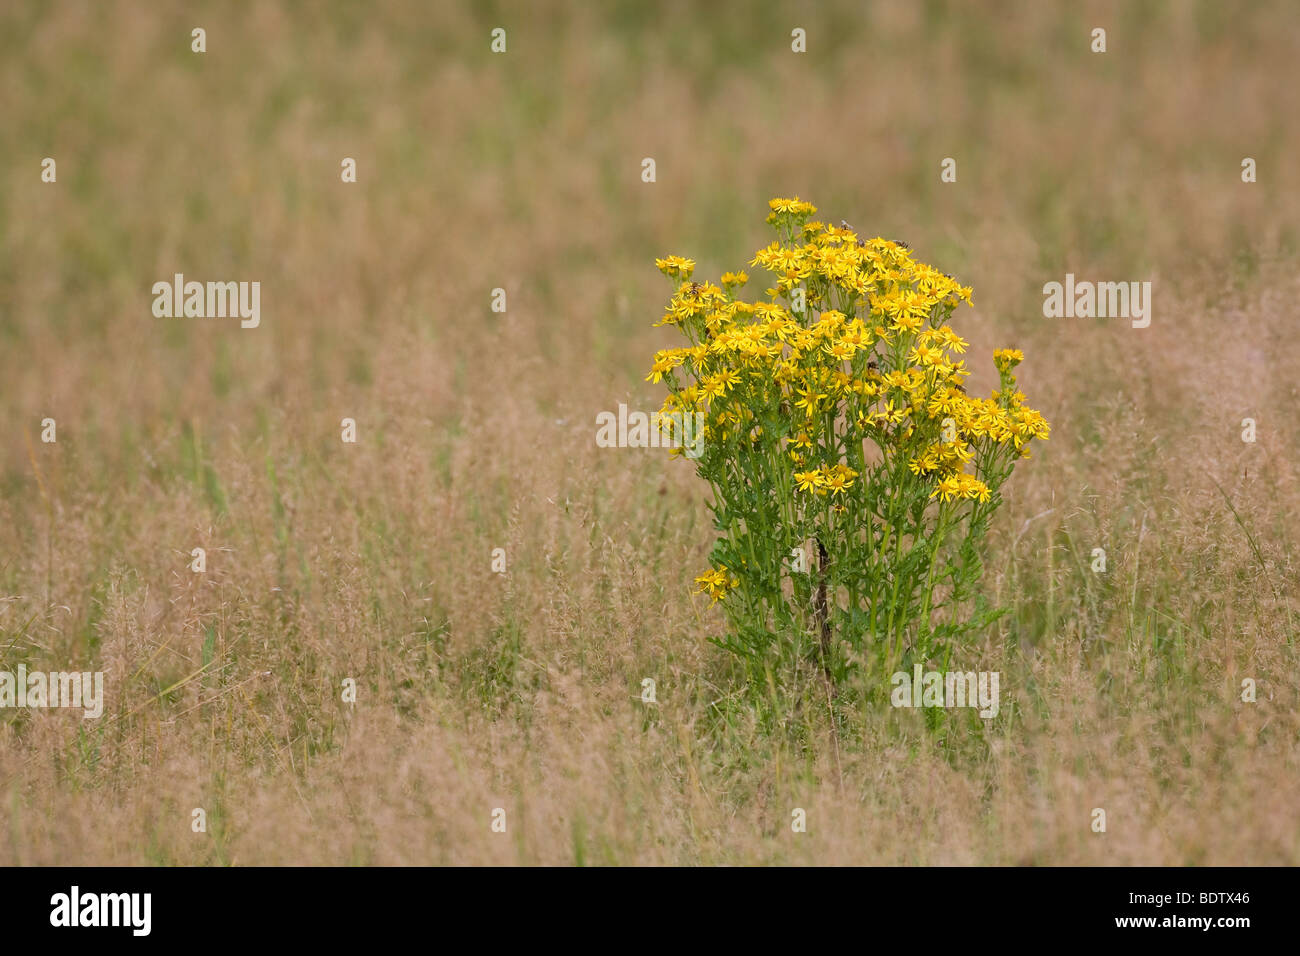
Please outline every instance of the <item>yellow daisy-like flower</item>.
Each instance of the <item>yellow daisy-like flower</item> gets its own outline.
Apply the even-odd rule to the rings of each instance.
[[[841,362],[850,360],[856,351],[856,346],[851,343],[842,340],[833,343],[829,345],[823,346],[823,350],[837,361]]]
[[[725,565],[721,565],[717,568],[710,570],[695,578],[695,582],[698,586],[695,593],[708,593],[714,603],[725,597],[728,591],[736,587],[739,582],[735,577],[730,575]]]
[[[842,464],[838,464],[832,468],[823,468],[822,485],[833,495],[842,494],[852,486],[857,476],[858,472]]]
[[[689,279],[695,268],[695,260],[673,255],[664,258],[655,260],[656,267],[664,274],[671,278]]]
[[[820,489],[825,480],[822,470],[811,470],[813,471],[797,472],[793,474],[799,491],[816,491]]]
[[[812,417],[816,412],[820,401],[829,397],[824,393],[818,392],[815,387],[810,387],[803,389],[798,389],[797,392],[801,397],[795,404],[796,407],[805,409],[807,416]]]
[[[769,205],[773,213],[787,215],[815,214],[818,209],[810,203],[804,202],[795,197],[791,199],[777,198],[770,200]]]

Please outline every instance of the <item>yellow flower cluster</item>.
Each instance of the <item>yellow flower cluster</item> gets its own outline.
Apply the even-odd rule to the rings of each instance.
[[[669,385],[663,414],[704,412],[708,446],[779,441],[781,452],[789,457],[794,492],[845,499],[860,474],[843,461],[848,449],[872,442],[886,459],[901,460],[912,475],[928,483],[930,499],[989,501],[990,489],[979,463],[992,461],[1003,446],[1011,457],[1028,457],[1028,441],[1049,438],[1049,425],[1016,388],[1012,369],[1024,359],[1020,350],[1000,349],[993,354],[1002,387],[983,399],[965,393],[967,344],[946,322],[959,302],[971,303],[971,288],[915,258],[906,244],[883,238],[860,238],[851,228],[810,221],[817,208],[798,199],[772,199],[769,220],[785,238],[760,249],[750,262],[775,276],[764,300],[745,302],[736,293],[750,278],[743,272],[723,273],[720,285],[691,280],[695,262],[675,255],[655,262],[675,286],[660,325],[678,327],[689,344],[657,352],[647,380]],[[725,572],[712,571],[698,579],[715,599],[725,594]]]
[[[832,467],[823,465],[818,469],[802,472],[795,472],[793,476],[800,491],[811,491],[823,495],[829,493],[835,495],[842,494],[852,487],[859,473],[843,464],[838,464]]]
[[[715,603],[726,595],[726,593],[737,586],[739,582],[735,577],[730,575],[725,565],[721,565],[717,568],[710,570],[695,578],[695,582],[698,586],[695,593],[707,593]]]
[[[770,200],[769,205],[771,212],[767,220],[768,224],[777,225],[788,221],[805,220],[809,216],[816,213],[816,207],[809,203],[800,201],[797,196],[792,199],[778,198]]]
[[[678,256],[669,256],[662,259],[656,259],[656,267],[668,277],[687,279],[692,275],[695,267],[694,260]]]
[[[940,479],[937,485],[931,494],[932,498],[938,496],[945,501],[961,498],[973,499],[983,502],[989,501],[990,491],[986,484],[974,476],[963,472],[955,472]]]
[[[993,356],[995,365],[1000,372],[1008,372],[1014,367],[1024,360],[1023,352],[1017,349],[1000,349],[994,351]]]

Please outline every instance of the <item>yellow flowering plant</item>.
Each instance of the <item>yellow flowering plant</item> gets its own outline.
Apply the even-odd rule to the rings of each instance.
[[[710,485],[717,538],[711,568],[695,579],[700,591],[723,605],[731,632],[718,643],[765,669],[774,657],[796,662],[814,658],[835,681],[874,655],[882,665],[905,665],[947,655],[959,637],[987,624],[994,614],[976,588],[981,572],[980,547],[1004,483],[1032,440],[1048,438],[1048,423],[1025,403],[1012,371],[1024,356],[1015,349],[994,352],[1000,385],[987,399],[967,394],[966,343],[948,324],[958,303],[970,303],[971,289],[915,258],[906,244],[811,220],[816,208],[796,198],[771,200],[769,220],[779,239],[757,252],[750,264],[773,274],[773,286],[752,303],[739,297],[748,274],[724,272],[718,285],[693,279],[694,261],[676,255],[655,261],[674,288],[661,324],[678,328],[688,344],[656,353],[647,381],[666,383],[669,393],[658,421],[669,436],[687,414],[703,413],[705,425],[695,466]]]

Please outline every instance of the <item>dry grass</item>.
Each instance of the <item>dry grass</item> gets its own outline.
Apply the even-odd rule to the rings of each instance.
[[[0,668],[104,669],[109,699],[99,722],[61,711],[0,711],[0,863],[1300,863],[1295,541],[1300,540],[1296,222],[1294,94],[1300,39],[1289,3],[1108,5],[847,3],[686,6],[521,4],[489,14],[441,3],[284,5],[11,4],[0,22]],[[986,584],[1013,609],[968,663],[1002,671],[1003,713],[987,731],[931,736],[913,712],[842,707],[835,719],[784,696],[745,697],[730,660],[706,643],[722,617],[686,595],[712,540],[702,489],[688,466],[651,451],[595,449],[597,411],[660,404],[643,368],[671,334],[650,328],[663,301],[653,254],[695,254],[705,275],[738,265],[765,238],[755,223],[767,197],[798,193],[862,230],[902,239],[976,289],[963,320],[975,356],[1003,344],[1024,348],[1023,387],[1053,425],[1053,438],[1010,483]],[[174,274],[262,282],[262,326],[151,317],[149,285]],[[1041,318],[1041,285],[1065,275],[1156,282],[1154,324]],[[507,26],[510,53],[491,56],[487,31]],[[1110,53],[1088,53],[1088,30],[1107,27]],[[636,700],[643,676],[658,681],[656,709]],[[341,157],[357,157],[361,182],[339,183]],[[791,27],[808,29],[810,54],[789,53]],[[41,157],[58,159],[58,185],[39,183]],[[1241,157],[1258,159],[1260,183],[1239,182]],[[490,574],[491,548],[507,549],[509,575]],[[209,550],[206,575],[186,570],[194,546]],[[194,25],[208,29],[208,54],[188,52]],[[938,182],[944,156],[958,158],[959,183]],[[338,441],[343,416],[358,420],[358,445]],[[43,417],[58,419],[58,444],[38,442]],[[789,832],[793,806],[808,809],[809,833]],[[640,183],[641,157],[656,157],[659,182]],[[1090,832],[1091,807],[1107,808],[1108,833]],[[507,809],[508,834],[489,832],[492,808]],[[208,833],[190,832],[191,808],[207,809]],[[1246,676],[1260,681],[1257,704],[1238,699]],[[1257,445],[1238,438],[1246,416],[1259,420]],[[1109,553],[1106,576],[1088,570],[1096,546]],[[488,310],[496,286],[510,295],[505,316]],[[339,699],[347,676],[360,685],[355,708]]]

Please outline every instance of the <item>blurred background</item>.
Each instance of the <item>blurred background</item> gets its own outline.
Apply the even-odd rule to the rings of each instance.
[[[1292,2],[468,3],[377,3],[6,3],[0,13],[0,667],[105,669],[110,705],[98,724],[51,712],[0,713],[0,816],[17,834],[3,862],[1297,862],[1293,609],[1297,424],[1298,14]],[[994,387],[991,348],[1023,348],[1022,389],[1053,425],[1052,439],[1011,480],[988,587],[1013,609],[982,650],[1020,702],[990,736],[937,742],[895,714],[850,713],[769,733],[718,705],[735,691],[729,662],[706,643],[722,619],[687,594],[712,542],[702,482],[657,452],[594,448],[598,411],[659,406],[663,392],[643,379],[653,351],[677,343],[657,322],[667,295],[654,256],[694,256],[699,279],[743,266],[768,239],[766,200],[796,194],[867,235],[906,240],[924,260],[973,286],[975,309],[958,312],[976,392]],[[151,285],[176,273],[198,281],[260,281],[262,323],[153,317]],[[1152,281],[1153,321],[1043,318],[1044,282]],[[793,847],[783,833],[793,798],[855,819]],[[1128,826],[1103,845],[1079,821],[1107,799]],[[503,804],[525,821],[511,841],[487,842],[486,808]],[[643,675],[657,674],[663,704],[651,719],[634,698]],[[1242,716],[1241,677],[1257,676],[1274,696]],[[205,805],[212,838],[191,840],[189,809]],[[338,700],[347,675],[364,687],[356,708]],[[1108,549],[1108,576],[1089,571],[1092,548]],[[208,548],[209,571],[189,572],[191,548]],[[506,548],[509,574],[490,573],[493,547]],[[342,418],[357,420],[358,444],[339,442]],[[57,444],[40,442],[42,419],[57,420]],[[340,182],[343,158],[356,159],[357,183]],[[57,183],[40,181],[44,157],[57,160]],[[1245,417],[1258,421],[1257,443],[1240,440]],[[956,159],[957,182],[940,182],[943,159]],[[1258,182],[1242,183],[1243,158],[1256,160]],[[506,29],[506,53],[490,52],[495,27]],[[507,312],[492,312],[492,289],[506,289]]]

